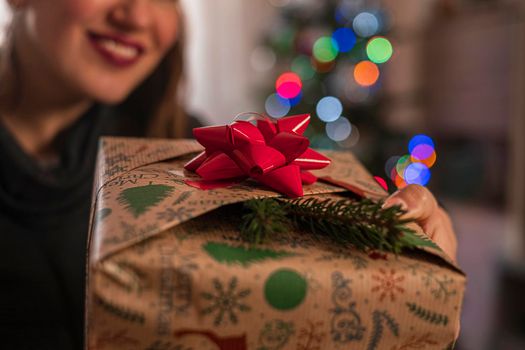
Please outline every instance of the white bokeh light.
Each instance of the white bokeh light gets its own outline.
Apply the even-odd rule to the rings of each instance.
[[[326,133],[329,138],[334,141],[339,142],[346,140],[350,135],[352,131],[352,126],[348,119],[344,117],[339,117],[336,121],[330,122],[326,124]]]

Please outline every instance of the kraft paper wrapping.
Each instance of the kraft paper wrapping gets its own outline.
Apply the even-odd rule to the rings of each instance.
[[[250,246],[241,241],[238,234],[239,208],[231,204],[258,197],[274,197],[278,194],[252,181],[247,181],[229,188],[204,191],[186,185],[183,180],[196,176],[182,170],[184,163],[203,148],[195,142],[188,140],[151,140],[124,138],[103,138],[99,153],[92,210],[88,272],[86,349],[173,350],[207,349],[234,350],[251,349],[264,350],[363,349],[370,350],[451,349],[455,338],[465,286],[465,276],[441,250],[426,247],[401,255],[370,255],[338,247],[329,241],[315,240],[307,234],[289,232],[264,245]],[[369,198],[379,198],[387,195],[350,152],[330,152],[331,166],[315,173],[345,183],[345,187]],[[335,196],[348,194],[347,189],[321,182],[305,187],[305,196]]]

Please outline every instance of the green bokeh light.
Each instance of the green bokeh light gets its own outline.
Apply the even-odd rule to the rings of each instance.
[[[292,62],[291,66],[291,70],[299,75],[303,81],[305,80],[309,80],[313,78],[315,74],[315,71],[311,64],[310,59],[308,56],[303,55],[296,57]]]
[[[321,37],[314,43],[313,50],[313,55],[318,62],[327,63],[332,61],[338,56],[339,50],[337,43],[333,38],[329,37]]]
[[[381,37],[378,37],[371,39],[367,45],[366,50],[368,58],[373,62],[377,64],[380,63],[384,63],[388,61],[391,57],[393,53],[393,49],[392,45],[388,39]]]

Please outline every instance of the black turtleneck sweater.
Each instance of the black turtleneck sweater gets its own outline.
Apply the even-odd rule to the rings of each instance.
[[[90,205],[98,138],[103,135],[142,136],[139,127],[129,127],[130,121],[119,120],[110,107],[94,106],[55,139],[55,144],[60,152],[59,161],[53,166],[42,166],[24,152],[4,126],[0,122],[0,348],[8,350],[36,349],[40,350],[83,349],[84,296],[85,280],[86,245]]]

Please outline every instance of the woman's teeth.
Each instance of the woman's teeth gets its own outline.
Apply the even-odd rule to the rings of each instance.
[[[139,52],[137,48],[125,45],[122,44],[110,39],[100,39],[98,43],[105,49],[115,55],[121,57],[125,59],[132,59],[138,56]]]

